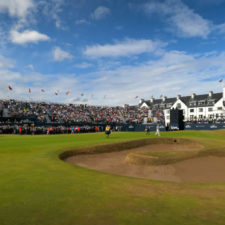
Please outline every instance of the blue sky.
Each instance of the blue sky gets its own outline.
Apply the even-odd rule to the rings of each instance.
[[[172,98],[178,94],[185,95],[206,93],[210,90],[217,92],[222,92],[222,84],[217,81],[225,76],[225,0],[104,0],[0,0],[0,98],[10,98],[39,100],[73,103],[82,103],[102,105],[110,105],[137,104],[140,98],[148,99],[152,96],[158,99],[161,94]],[[8,89],[8,84],[13,87],[12,93]],[[70,91],[70,95],[65,95],[66,91]],[[54,95],[55,91],[59,92],[58,96]],[[27,91],[31,88],[30,97]],[[39,90],[45,89],[44,93]]]

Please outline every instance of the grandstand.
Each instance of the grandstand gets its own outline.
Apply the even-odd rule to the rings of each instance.
[[[22,122],[20,121],[28,120],[36,124],[52,124],[56,123],[61,124],[86,123],[95,123],[99,124],[104,123],[110,123],[129,124],[131,123],[142,124],[144,119],[148,116],[148,110],[145,108],[140,108],[137,106],[133,106],[125,105],[124,107],[118,106],[114,107],[104,106],[94,106],[83,104],[78,105],[40,102],[19,101],[11,99],[12,100],[0,100],[0,116],[2,122],[13,121]]]

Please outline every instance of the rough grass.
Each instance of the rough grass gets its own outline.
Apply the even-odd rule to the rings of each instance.
[[[0,225],[69,225],[74,224],[78,225],[95,224],[114,225],[139,224],[170,225],[168,224],[197,225],[201,224],[208,225],[225,224],[225,183],[206,184],[162,182],[126,177],[95,171],[69,164],[59,159],[59,155],[67,150],[76,149],[81,147],[113,143],[146,138],[145,133],[113,133],[108,140],[102,132],[98,134],[70,135],[42,136],[0,136]],[[204,144],[206,151],[212,149],[219,149],[225,145],[225,131],[189,131],[185,132],[175,132],[161,133],[162,137],[181,138],[188,138]]]

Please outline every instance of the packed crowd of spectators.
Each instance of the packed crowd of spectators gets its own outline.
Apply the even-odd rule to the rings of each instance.
[[[72,127],[74,126],[69,127],[61,126],[54,126],[56,127],[50,126],[43,126],[25,125],[21,125],[23,126],[17,125],[0,125],[0,134],[18,134],[23,135],[28,134],[32,135],[39,134],[49,134],[47,135],[54,134],[76,134],[83,133],[98,132],[103,131],[103,127],[99,126],[92,126],[94,127],[88,126],[80,126]]]
[[[165,117],[164,114],[163,109],[158,108],[154,107],[152,107],[151,112],[151,117],[154,118],[155,118],[159,121],[165,121]]]
[[[35,117],[39,123],[59,123],[63,124],[76,123],[124,123],[122,124],[134,123],[141,124],[144,118],[148,116],[148,109],[141,109],[137,106],[130,106],[126,105],[125,107],[116,106],[118,107],[102,106],[81,105],[67,104],[50,103],[40,102],[25,102],[13,100],[5,100],[0,102],[2,109],[3,113],[5,108],[9,117]]]

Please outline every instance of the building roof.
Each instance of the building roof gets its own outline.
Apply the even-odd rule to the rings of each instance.
[[[191,97],[193,96],[180,96],[179,99],[185,104],[189,107],[196,107],[211,106],[213,105],[223,97],[223,93],[222,92],[220,93],[212,93],[212,96],[208,95],[210,94],[194,95],[194,98]],[[139,105],[141,106],[144,102],[149,107],[164,105],[164,108],[171,108],[171,107],[177,100],[177,98],[176,97],[172,98],[165,98],[163,102],[163,99],[154,99],[152,103],[150,100],[142,100],[142,101]]]

